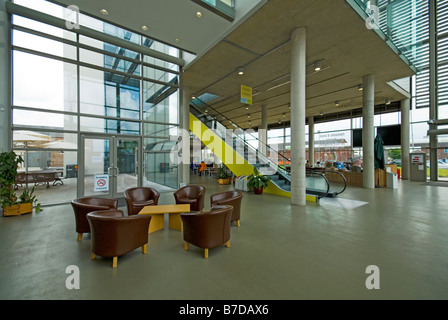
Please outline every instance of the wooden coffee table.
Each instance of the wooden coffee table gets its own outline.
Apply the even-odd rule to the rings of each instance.
[[[190,212],[190,204],[176,204],[172,205],[161,205],[145,206],[139,213],[139,215],[144,214],[148,214],[152,216],[149,227],[148,234],[159,230],[164,229],[164,214],[169,214],[169,228],[178,231],[182,231],[182,223],[181,219],[180,214],[184,212]]]

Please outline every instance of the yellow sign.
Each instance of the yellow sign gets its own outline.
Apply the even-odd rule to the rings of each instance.
[[[250,104],[251,106],[252,102],[252,88],[247,86],[241,85],[241,102],[243,103]]]

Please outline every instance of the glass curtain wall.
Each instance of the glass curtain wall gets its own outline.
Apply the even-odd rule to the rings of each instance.
[[[19,171],[35,177],[39,173],[52,173],[59,179],[54,183],[36,183],[28,181],[28,187],[34,186],[41,204],[67,202],[77,197],[77,178],[80,138],[82,134],[96,134],[106,136],[136,137],[142,140],[143,152],[142,180],[143,185],[177,188],[177,167],[171,164],[169,146],[173,146],[173,141],[177,141],[179,93],[179,66],[129,49],[78,34],[69,29],[62,29],[17,15],[12,15],[12,59],[13,95],[12,108],[13,150],[24,156],[25,162]],[[81,14],[78,21],[82,25],[139,45],[143,48],[150,48],[174,57],[180,57],[179,50],[156,41]],[[66,8],[41,0],[14,0],[15,3],[62,19],[66,17]],[[126,162],[126,150],[131,150],[136,146],[124,145],[119,147],[119,169],[121,173],[135,173],[135,164]],[[105,142],[103,147],[106,155],[109,147]],[[23,188],[26,183],[18,183],[17,188]],[[107,159],[96,159],[106,165]]]

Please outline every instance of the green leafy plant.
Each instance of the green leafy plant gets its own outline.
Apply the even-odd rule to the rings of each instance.
[[[217,178],[220,179],[229,179],[230,177],[230,175],[225,168],[226,167],[220,167],[218,171]]]
[[[249,176],[248,179],[247,186],[251,188],[263,188],[268,186],[268,182],[271,180],[269,176],[265,176],[259,172],[257,168],[255,166],[254,169],[254,173]]]
[[[2,152],[0,155],[0,206],[3,208],[17,204],[17,197],[14,191],[14,186],[17,175],[17,169],[19,164],[23,162],[23,158],[12,151],[10,152]]]
[[[12,151],[10,152],[4,152],[0,153],[0,206],[4,208],[23,203],[31,203],[36,205],[36,212],[42,211],[40,203],[38,203],[35,195],[34,194],[34,187],[30,190],[26,188],[18,198],[14,191],[14,187],[17,175],[17,171],[19,164],[23,163],[23,158]]]
[[[20,203],[31,203],[36,205],[35,210],[37,212],[38,212],[42,211],[41,206],[41,204],[37,201],[36,196],[34,193],[34,187],[30,190],[26,188],[25,188],[21,195],[19,197]]]

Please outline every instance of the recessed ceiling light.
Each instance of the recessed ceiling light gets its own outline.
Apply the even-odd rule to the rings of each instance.
[[[198,18],[202,18],[203,14],[202,16],[202,12],[198,11],[196,13],[196,17]]]
[[[176,43],[180,43],[181,40],[178,38],[176,38],[175,41]]]
[[[101,9],[100,12],[104,15],[108,15],[109,14],[107,10],[105,9]]]
[[[144,31],[148,31],[150,29],[145,25],[144,25],[140,28]]]
[[[244,69],[245,68],[241,67],[239,68],[238,69],[238,75],[243,75],[244,73]]]

